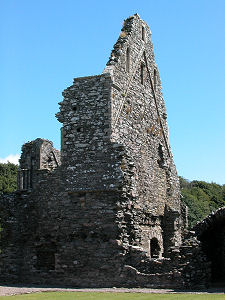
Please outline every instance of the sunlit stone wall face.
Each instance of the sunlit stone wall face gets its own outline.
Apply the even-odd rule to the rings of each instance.
[[[154,58],[153,47],[151,39],[151,32],[147,24],[136,15],[125,20],[120,36],[113,49],[111,55],[104,72],[109,72],[113,79],[111,104],[112,108],[112,122],[111,120],[112,131],[111,140],[124,146],[133,163],[132,167],[133,175],[131,178],[131,189],[128,196],[132,200],[133,206],[137,208],[131,212],[134,212],[133,219],[137,226],[135,231],[137,236],[141,236],[140,242],[146,250],[150,240],[155,236],[160,241],[161,253],[166,253],[168,248],[173,245],[179,245],[181,241],[181,234],[182,222],[180,218],[181,211],[180,204],[180,192],[176,168],[174,164],[168,138],[168,130],[166,109],[161,90],[161,83],[158,69]],[[144,219],[146,224],[138,227],[138,224],[142,224]],[[153,217],[158,221],[152,222]]]
[[[159,73],[155,63],[150,30],[148,26],[137,14],[126,20],[105,69],[101,75],[73,79],[74,83],[63,92],[63,101],[59,103],[60,109],[56,116],[62,124],[61,135],[61,154],[57,152],[49,141],[40,139],[24,145],[20,168],[32,166],[39,175],[28,189],[20,189],[10,203],[16,202],[11,226],[12,232],[16,228],[19,233],[8,239],[2,254],[6,262],[1,269],[5,277],[17,280],[22,273],[24,282],[74,285],[79,286],[146,286],[150,284],[156,286],[172,286],[180,280],[174,279],[167,260],[162,259],[169,254],[170,246],[177,247],[181,242],[182,222],[178,179],[169,144],[165,105],[162,95]],[[156,268],[158,260],[162,263],[160,276]],[[6,267],[16,261],[14,272]],[[148,274],[144,275],[137,270],[147,270],[143,265],[147,264]],[[15,246],[12,253],[12,240]]]

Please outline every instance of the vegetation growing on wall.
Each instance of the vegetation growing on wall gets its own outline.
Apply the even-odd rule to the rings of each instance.
[[[17,185],[17,170],[18,166],[12,163],[9,162],[5,164],[4,163],[0,163],[0,194],[3,193],[8,193],[16,191]]]
[[[183,177],[179,177],[182,197],[182,201],[188,206],[189,210],[189,214],[188,218],[189,222],[189,228],[193,227],[197,222],[201,220],[213,211],[221,207],[225,206],[225,185],[221,185],[214,183],[206,183],[208,182],[193,180],[195,181],[189,181]]]

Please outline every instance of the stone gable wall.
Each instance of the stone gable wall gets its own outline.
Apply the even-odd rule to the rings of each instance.
[[[164,102],[161,91],[161,83],[159,73],[154,58],[153,47],[151,39],[151,33],[147,24],[136,15],[125,20],[120,36],[114,47],[104,72],[109,72],[113,78],[112,93],[112,141],[119,143],[124,145],[134,164],[132,167],[134,171],[134,175],[132,179],[132,192],[134,206],[138,207],[143,218],[148,218],[149,214],[158,218],[155,224],[160,223],[159,227],[156,226],[153,230],[148,225],[142,228],[138,226],[140,219],[136,218],[137,229],[137,235],[141,235],[143,238],[142,244],[147,251],[149,241],[153,236],[155,231],[155,237],[160,240],[162,251],[166,253],[170,246],[181,244],[181,233],[183,226],[179,216],[181,212],[180,203],[180,194],[178,178],[168,140],[168,127],[166,119],[166,111]],[[175,218],[172,218],[169,222],[169,215],[175,216],[175,213],[167,214],[167,225],[164,229],[164,237],[162,235],[162,227],[163,217],[168,209],[177,213]],[[141,72],[143,72],[143,83],[141,77]],[[171,237],[166,242],[167,236]],[[129,59],[129,71],[127,67]],[[143,234],[138,232],[143,230]],[[162,242],[164,238],[164,246]]]
[[[181,215],[180,199],[178,179],[169,144],[165,105],[162,97],[159,73],[155,63],[150,30],[146,23],[136,15],[125,20],[120,37],[115,45],[103,74],[99,75],[74,79],[74,83],[63,92],[63,101],[59,103],[60,109],[56,116],[62,124],[61,135],[61,153],[57,152],[50,141],[39,139],[24,145],[20,163],[21,169],[33,170],[33,184],[19,190],[13,201],[19,207],[14,222],[19,233],[17,241],[13,237],[11,242],[17,242],[13,253],[10,244],[4,245],[2,271],[13,264],[11,259],[15,259],[15,270],[13,276],[18,279],[19,274],[23,274],[23,281],[28,283],[61,284],[83,286],[169,286],[177,285],[181,276],[174,272],[174,263],[169,264],[170,258],[163,258],[169,255],[171,247],[178,247],[181,242],[181,232],[184,226]],[[142,261],[148,261],[148,274],[143,273]],[[155,274],[156,264],[162,264],[161,274]],[[11,278],[7,271],[4,278],[3,271],[0,279],[7,280]]]

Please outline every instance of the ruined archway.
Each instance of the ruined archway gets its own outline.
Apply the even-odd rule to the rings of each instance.
[[[203,221],[197,224],[194,229],[202,245],[202,249],[206,255],[211,264],[211,284],[217,286],[221,286],[225,287],[225,207],[220,209],[206,217]]]

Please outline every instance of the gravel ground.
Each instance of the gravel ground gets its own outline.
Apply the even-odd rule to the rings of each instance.
[[[179,290],[165,289],[159,289],[137,288],[129,288],[131,289],[125,288],[94,288],[90,289],[86,288],[83,289],[73,288],[49,287],[33,286],[32,287],[28,286],[0,286],[0,296],[13,295],[21,294],[25,294],[49,291],[47,292],[55,291],[76,292],[126,292],[135,293],[133,292],[140,293],[179,293],[208,294],[212,294],[210,293],[219,294],[225,294],[225,290],[224,288],[216,289],[212,289],[197,291],[189,291],[185,290],[183,291]]]

